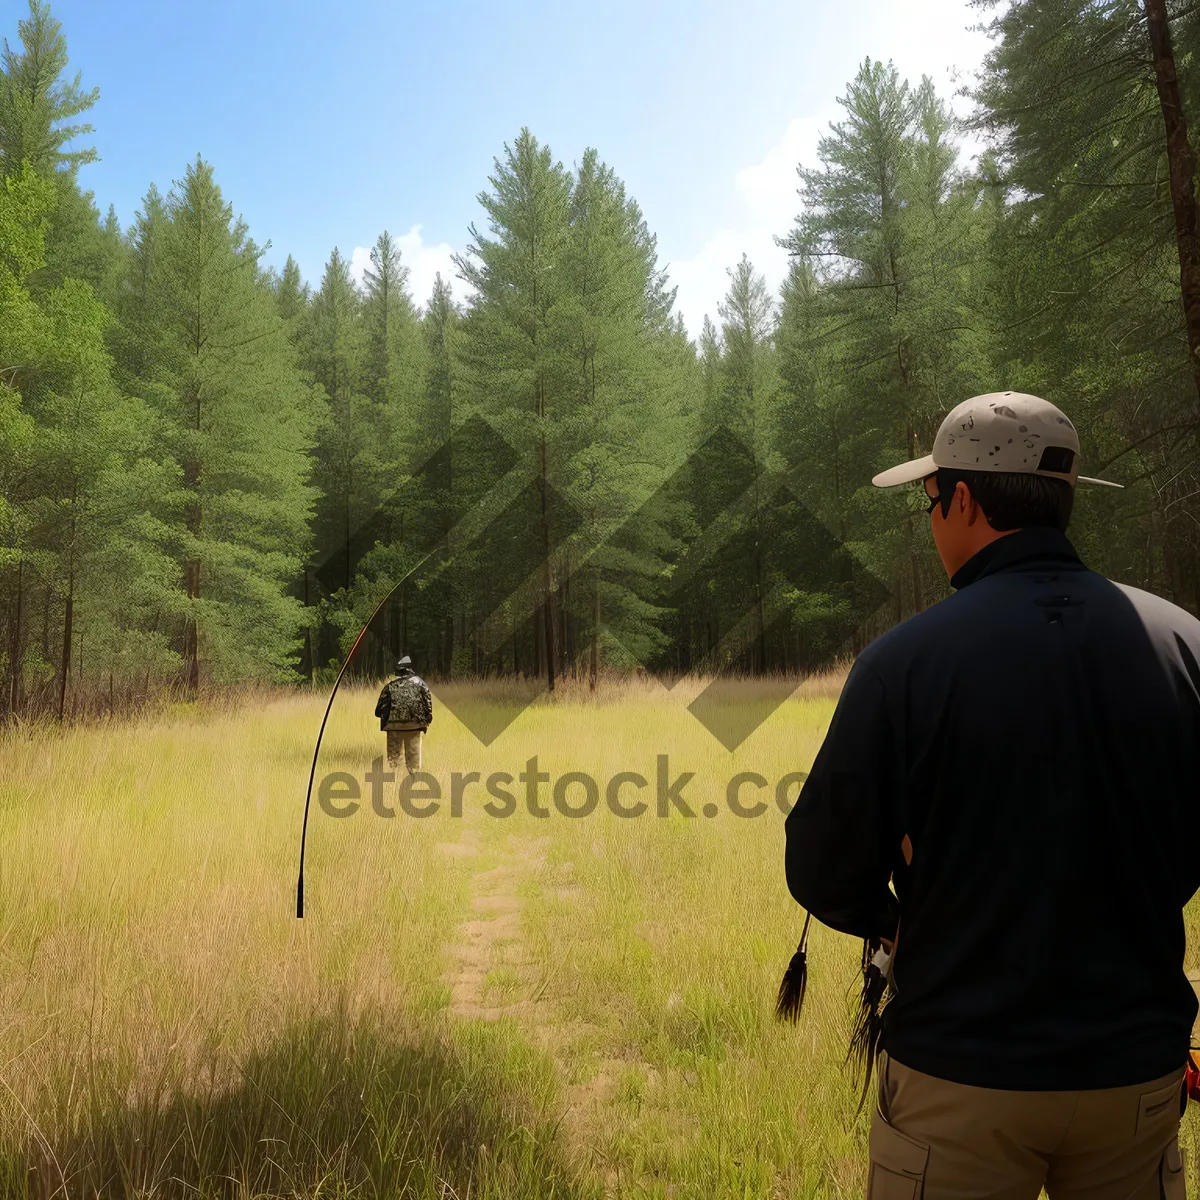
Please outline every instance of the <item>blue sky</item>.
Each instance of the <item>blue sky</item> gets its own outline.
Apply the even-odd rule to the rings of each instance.
[[[839,6],[808,0],[613,0],[607,3],[486,2],[386,3],[381,0],[205,0],[51,0],[51,11],[63,24],[72,65],[101,95],[90,116],[100,160],[80,173],[103,211],[112,202],[124,227],[152,181],[165,191],[198,152],[213,164],[221,189],[277,266],[291,253],[314,286],[334,245],[361,266],[377,234],[386,227],[400,239],[416,303],[425,302],[436,269],[451,275],[450,253],[466,248],[469,223],[485,224],[477,200],[497,157],[525,124],[569,167],[594,145],[641,205],[679,292],[678,305],[693,336],[726,290],[726,270],[746,251],[774,288],[782,281],[787,259],[770,241],[773,233],[786,233],[797,207],[795,164],[815,165],[816,139],[841,112],[835,101],[865,56],[891,60],[914,85],[927,72],[948,99],[954,90],[948,68],[976,69],[989,43],[983,34],[967,30],[983,18],[963,0],[848,0]],[[26,0],[3,0],[0,32],[13,43]]]

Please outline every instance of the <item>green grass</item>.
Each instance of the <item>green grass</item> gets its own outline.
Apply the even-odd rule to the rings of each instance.
[[[582,769],[604,784],[617,771],[637,771],[654,783],[657,753],[696,775],[685,791],[690,806],[718,803],[717,817],[618,819],[602,804],[586,819],[486,816],[481,786],[468,794],[463,817],[378,818],[366,800],[352,818],[310,814],[305,920],[294,918],[296,866],[304,790],[322,696],[287,696],[254,708],[169,712],[131,724],[7,738],[0,752],[0,1197],[399,1197],[517,1200],[526,1197],[862,1197],[869,1115],[854,1118],[855,1084],[841,1072],[860,946],[817,926],[810,937],[810,986],[801,1025],[783,1028],[772,1019],[773,995],[801,928],[782,876],[783,813],[740,819],[724,807],[724,783],[740,770],[775,779],[810,764],[836,701],[837,678],[809,682],[732,755],[685,710],[701,685],[686,679],[669,692],[652,681],[605,686],[596,698],[573,688],[534,706],[486,748],[439,705],[424,757],[448,797],[451,771],[520,772],[532,754],[552,777]],[[371,689],[343,690],[328,728],[320,769],[363,774],[382,749]],[[504,934],[483,896],[500,894],[520,914]],[[463,970],[467,921],[478,931],[471,973]],[[1188,909],[1190,954],[1200,947],[1200,909]],[[1196,1117],[1187,1115],[1182,1141],[1196,1150]],[[504,1009],[498,1020],[469,1015],[470,1005]]]

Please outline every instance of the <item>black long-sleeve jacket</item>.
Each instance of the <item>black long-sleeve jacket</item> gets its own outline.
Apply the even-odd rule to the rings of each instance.
[[[1084,566],[1064,533],[1030,528],[1000,538],[973,556],[951,579],[954,594],[876,639],[855,661],[808,779],[786,821],[786,880],[793,898],[829,927],[861,937],[899,935],[893,967],[894,996],[885,1009],[882,1046],[898,1061],[930,1075],[977,1086],[1024,1090],[1116,1087],[1153,1080],[1183,1066],[1198,1006],[1185,974],[1183,908],[1200,884],[1200,620],[1152,594],[1111,582]],[[905,833],[912,843],[911,867],[900,853]]]

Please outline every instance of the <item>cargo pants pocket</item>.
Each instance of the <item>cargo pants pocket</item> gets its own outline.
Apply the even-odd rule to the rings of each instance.
[[[1135,1133],[1140,1133],[1154,1123],[1175,1119],[1175,1112],[1180,1103],[1181,1090],[1184,1086],[1182,1079],[1177,1079],[1153,1091],[1147,1092],[1139,1097],[1139,1105]]]
[[[930,1147],[901,1132],[891,1125],[877,1106],[869,1133],[869,1174],[866,1200],[922,1200]],[[1170,1200],[1174,1198],[1174,1193],[1169,1193]]]
[[[1171,1140],[1163,1155],[1160,1164],[1160,1200],[1186,1200],[1186,1190],[1182,1160],[1177,1137]]]

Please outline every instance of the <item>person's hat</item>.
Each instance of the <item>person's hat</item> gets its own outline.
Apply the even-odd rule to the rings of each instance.
[[[1078,481],[1122,488],[1122,484],[1078,475],[1079,439],[1073,424],[1055,405],[1034,395],[1009,391],[980,395],[962,402],[947,415],[939,429],[930,455],[900,464],[876,475],[871,482],[878,487],[889,487],[921,480],[940,469],[1032,474],[1065,480],[1073,486]]]
[[[409,656],[405,655],[398,660],[397,667],[402,668],[411,665],[411,659]]]

